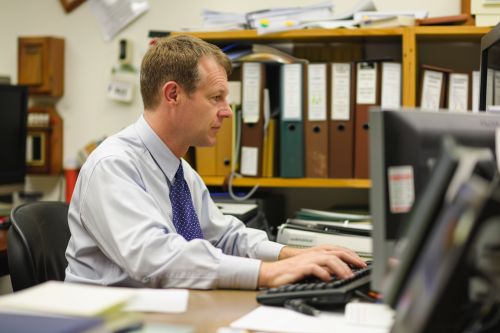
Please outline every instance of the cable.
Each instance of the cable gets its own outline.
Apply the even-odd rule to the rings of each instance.
[[[243,201],[249,199],[255,192],[259,187],[259,184],[257,184],[245,195],[241,196],[237,196],[233,191],[233,179],[236,177],[242,177],[242,176],[234,171],[232,171],[229,176],[228,181],[228,190],[230,197],[234,200],[239,201]]]

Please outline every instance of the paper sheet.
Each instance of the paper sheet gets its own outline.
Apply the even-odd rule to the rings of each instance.
[[[113,37],[117,34],[129,24],[150,9],[150,6],[148,0],[89,0],[88,2],[90,10],[97,20],[105,41],[111,41]]]
[[[334,332],[353,333],[385,333],[389,331],[387,327],[362,326],[347,323],[343,313],[323,312],[318,316],[311,316],[302,314],[285,308],[265,306],[261,306],[239,319],[233,322],[230,326],[234,328],[253,330],[257,331],[274,332],[303,333],[330,333]]]

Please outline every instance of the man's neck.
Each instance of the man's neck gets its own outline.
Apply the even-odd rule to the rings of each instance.
[[[158,110],[148,111],[150,110],[144,110],[144,118],[147,123],[174,155],[180,159],[186,154],[189,148],[189,145],[185,145],[178,141],[179,138],[174,137],[170,134],[174,133],[174,130],[169,128],[171,124],[166,120],[160,118],[160,111]]]

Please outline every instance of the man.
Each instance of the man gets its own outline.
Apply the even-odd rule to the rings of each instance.
[[[140,82],[144,108],[143,115],[132,125],[104,141],[91,155],[81,169],[69,210],[69,224],[72,235],[66,253],[67,260],[66,281],[106,285],[137,286],[143,287],[220,288],[254,289],[258,287],[271,287],[293,282],[309,275],[315,275],[326,281],[332,273],[347,278],[353,274],[348,265],[365,266],[364,262],[352,251],[332,246],[325,246],[304,250],[294,249],[269,241],[263,231],[247,228],[236,218],[223,215],[212,201],[209,192],[199,175],[182,158],[190,146],[209,146],[215,144],[217,133],[224,119],[233,115],[227,101],[228,89],[227,76],[231,69],[230,61],[217,47],[194,37],[178,36],[157,41],[147,52],[142,61]]]

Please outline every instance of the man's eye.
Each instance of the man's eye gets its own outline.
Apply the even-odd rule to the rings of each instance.
[[[220,95],[216,96],[214,96],[213,99],[218,102],[222,100],[222,96]]]

